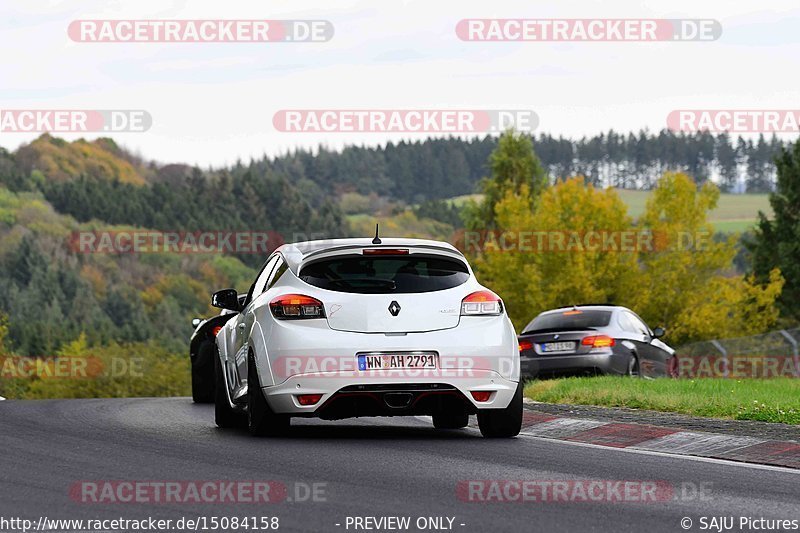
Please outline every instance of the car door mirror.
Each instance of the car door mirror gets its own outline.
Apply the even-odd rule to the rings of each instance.
[[[659,338],[663,337],[666,333],[665,329],[664,328],[659,326],[660,327],[656,327],[653,331],[653,338]]]
[[[212,306],[223,309],[239,312],[241,309],[239,302],[237,291],[234,289],[223,289],[213,293],[211,301]]]

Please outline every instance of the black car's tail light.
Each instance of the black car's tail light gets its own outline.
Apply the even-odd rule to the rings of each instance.
[[[318,300],[308,296],[296,294],[289,294],[276,297],[269,304],[272,313],[275,318],[284,320],[300,319],[325,318],[323,303]]]
[[[592,336],[588,336],[583,338],[581,342],[582,345],[592,346],[594,348],[611,347],[615,346],[615,339],[612,338],[606,335],[596,335]]]

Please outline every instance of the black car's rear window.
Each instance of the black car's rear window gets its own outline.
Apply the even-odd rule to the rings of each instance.
[[[525,328],[525,332],[558,329],[580,329],[604,327],[609,325],[612,312],[603,310],[566,310],[539,315]]]
[[[458,260],[441,257],[412,255],[406,256],[366,257],[360,256],[344,256],[314,262],[302,268],[299,274],[300,279],[316,287],[341,292],[371,294],[400,293],[421,293],[449,289],[465,283],[469,277],[468,269],[464,263]]]

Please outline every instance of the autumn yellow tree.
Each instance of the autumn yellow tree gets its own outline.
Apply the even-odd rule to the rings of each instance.
[[[528,187],[508,191],[495,207],[497,230],[481,237],[482,246],[474,261],[479,279],[495,290],[504,300],[515,326],[521,330],[539,311],[574,304],[608,302],[631,307],[652,325],[662,325],[668,329],[668,340],[675,345],[695,340],[761,333],[773,326],[778,314],[775,302],[780,293],[783,281],[778,270],[773,272],[768,283],[762,285],[749,278],[733,274],[732,262],[735,252],[734,239],[715,240],[707,215],[716,205],[720,193],[712,183],[698,189],[693,180],[684,174],[665,174],[653,192],[639,221],[635,223],[628,214],[626,206],[614,189],[598,190],[577,177],[561,181],[543,191],[535,209],[531,211]],[[598,235],[612,238],[596,240]]]
[[[516,328],[521,328],[541,310],[564,305],[618,301],[634,288],[636,269],[635,249],[608,241],[607,236],[618,236],[632,229],[632,221],[626,211],[626,206],[613,190],[600,190],[586,184],[581,177],[560,182],[543,191],[534,211],[529,210],[528,187],[521,187],[519,194],[509,190],[495,208],[498,230],[483,240],[484,246],[476,262],[480,278],[501,294]]]
[[[781,291],[783,280],[778,270],[773,271],[767,283],[758,285],[752,278],[732,274],[732,264],[735,253],[735,235],[715,241],[713,225],[708,221],[708,212],[716,207],[719,197],[719,189],[708,181],[700,189],[689,176],[679,173],[667,173],[660,179],[656,188],[648,199],[644,213],[638,224],[652,236],[652,247],[641,251],[639,258],[640,267],[638,289],[627,300],[648,322],[669,326],[672,342],[746,335],[764,332],[776,322],[778,310],[774,304]]]

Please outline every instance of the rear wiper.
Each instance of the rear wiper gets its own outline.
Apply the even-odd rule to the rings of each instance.
[[[328,280],[330,284],[345,285],[351,288],[356,288],[357,284],[363,283],[364,284],[371,284],[392,290],[396,289],[396,284],[394,280],[379,278],[355,278],[341,279]]]

